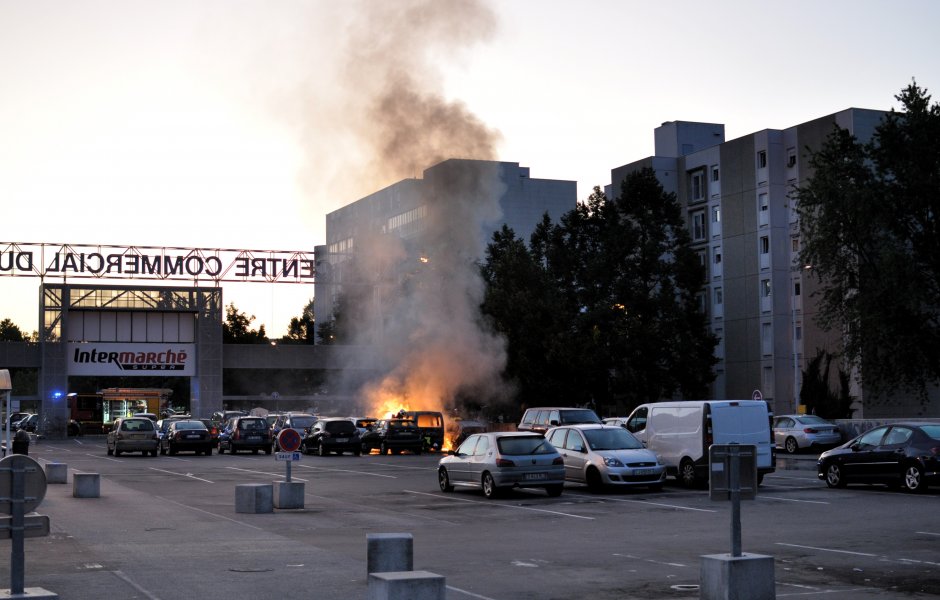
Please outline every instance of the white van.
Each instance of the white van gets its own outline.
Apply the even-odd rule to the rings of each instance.
[[[710,445],[736,443],[757,446],[758,482],[762,481],[764,474],[775,472],[775,454],[771,422],[773,414],[764,400],[710,400],[706,401],[668,401],[640,405],[630,415],[625,426],[648,448],[654,451],[667,466],[667,473],[673,475],[685,486],[692,488],[708,481],[708,454]]]

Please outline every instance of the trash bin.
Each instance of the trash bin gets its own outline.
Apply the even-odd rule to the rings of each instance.
[[[13,454],[19,454],[28,455],[28,451],[30,440],[29,435],[24,429],[18,429],[13,436],[12,445],[12,450]]]

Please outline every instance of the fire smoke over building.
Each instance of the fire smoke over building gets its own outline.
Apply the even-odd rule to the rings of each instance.
[[[348,121],[366,155],[363,162],[374,189],[401,181],[362,200],[400,208],[400,220],[373,218],[366,227],[361,219],[344,234],[352,247],[346,257],[338,254],[331,258],[336,294],[348,327],[346,342],[379,350],[382,375],[360,389],[362,409],[380,417],[402,409],[451,411],[463,397],[482,405],[508,396],[500,375],[505,364],[504,341],[483,324],[479,310],[484,288],[477,265],[485,247],[484,224],[500,220],[499,200],[505,188],[494,156],[499,134],[487,127],[462,104],[445,100],[432,58],[450,56],[492,34],[496,24],[493,14],[481,1],[425,1],[363,4],[346,41],[344,81],[356,117]],[[445,160],[421,179],[402,180]]]

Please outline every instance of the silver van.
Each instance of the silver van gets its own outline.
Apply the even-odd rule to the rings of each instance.
[[[626,427],[649,449],[654,451],[666,466],[667,473],[674,476],[686,487],[694,487],[707,483],[709,472],[709,449],[711,445],[737,443],[757,446],[758,484],[762,481],[764,475],[775,471],[775,452],[771,423],[773,414],[764,400],[709,400],[704,401],[672,401],[644,404],[637,407],[627,419]]]

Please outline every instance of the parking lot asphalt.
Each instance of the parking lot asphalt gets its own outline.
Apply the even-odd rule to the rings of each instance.
[[[491,501],[474,491],[441,492],[436,484],[436,455],[302,457],[292,468],[292,480],[305,482],[304,508],[253,514],[235,513],[235,485],[283,480],[287,466],[268,455],[106,456],[103,438],[88,437],[57,441],[43,440],[30,446],[30,455],[41,463],[57,462],[69,464],[69,484],[50,484],[38,512],[51,518],[51,535],[26,540],[26,587],[43,587],[67,599],[284,598],[363,599],[367,597],[366,536],[371,533],[411,533],[414,537],[414,567],[446,576],[448,600],[698,598],[700,557],[730,551],[729,504],[709,500],[707,490],[687,490],[670,481],[661,493],[634,490],[597,493],[570,484],[560,498],[549,498],[541,491],[519,491]],[[930,598],[940,596],[940,529],[935,518],[940,496],[934,489],[923,495],[902,494],[867,485],[832,491],[816,478],[814,454],[779,459],[777,472],[766,477],[757,499],[742,506],[743,551],[774,556],[778,598]],[[72,498],[72,480],[75,472],[100,473],[100,498]],[[9,541],[0,543],[0,588],[9,586]]]

